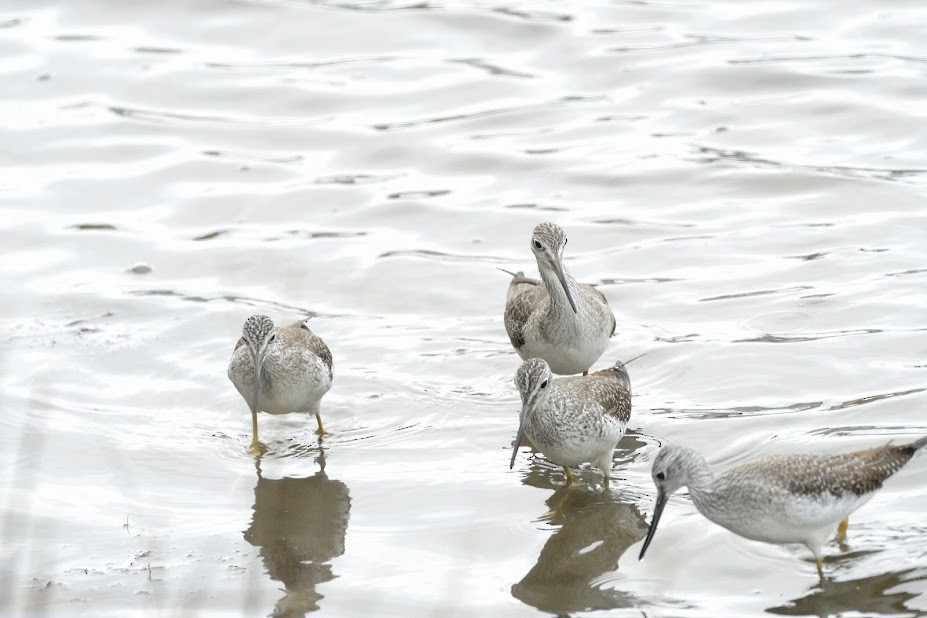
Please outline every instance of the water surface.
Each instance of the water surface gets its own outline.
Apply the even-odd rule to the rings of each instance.
[[[140,3],[9,1],[1,7],[0,232],[3,249],[2,351],[0,609],[8,615],[300,615],[316,610],[336,616],[520,616],[921,615],[927,613],[927,496],[918,459],[851,519],[849,550],[829,545],[823,584],[805,550],[747,542],[703,519],[684,494],[673,497],[645,561],[636,560],[654,502],[649,463],[665,439],[687,443],[720,467],[781,450],[833,452],[924,435],[927,127],[927,11],[915,3],[672,1],[351,2],[267,0]],[[529,231],[543,219],[563,225],[570,237],[566,263],[578,279],[599,285],[616,311],[619,329],[599,365],[646,354],[628,366],[635,392],[631,430],[615,452],[616,481],[607,493],[593,469],[567,490],[559,468],[526,451],[507,469],[519,402],[511,380],[519,363],[501,326],[507,277],[496,268],[534,272]],[[335,354],[335,381],[321,411],[331,435],[318,443],[311,417],[261,417],[268,454],[258,463],[247,455],[251,419],[224,371],[245,317],[257,311],[284,322],[307,316]]]

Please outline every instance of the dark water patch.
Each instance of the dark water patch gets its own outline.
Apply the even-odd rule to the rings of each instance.
[[[927,268],[920,268],[916,269],[913,269],[891,273],[887,273],[882,276],[895,278],[896,277],[901,277],[915,275],[919,275],[927,272]]]
[[[894,392],[883,393],[861,397],[845,401],[839,404],[830,407],[828,410],[839,410],[864,405],[878,401],[896,398],[924,392],[927,388],[916,388],[907,390]]]
[[[497,13],[526,20],[556,22],[568,22],[574,19],[572,15],[564,13],[557,13],[541,11],[533,11],[508,7],[496,7],[491,10]]]
[[[831,253],[822,251],[820,252],[815,252],[803,255],[791,256],[784,256],[785,259],[796,259],[806,261],[812,261],[822,259]]]
[[[895,441],[903,442],[903,440],[898,438],[899,434],[920,433],[920,430],[911,426],[891,425],[883,425],[879,426],[871,425],[855,425],[851,426],[831,426],[819,429],[809,431],[807,435],[818,436],[845,437],[866,436],[870,436],[882,438]]]
[[[782,293],[792,292],[809,289],[812,289],[812,286],[791,286],[793,287],[765,290],[761,290],[710,297],[699,299],[699,302],[706,302],[763,296]]]
[[[495,256],[469,255],[453,254],[439,251],[419,249],[420,250],[394,250],[385,252],[379,255],[380,258],[401,257],[414,257],[437,261],[448,262],[459,262],[470,263],[475,262],[499,264],[507,263],[509,260]]]
[[[549,212],[564,212],[568,210],[567,208],[547,205],[543,205],[535,203],[519,203],[517,204],[508,204],[503,206],[504,208],[511,209],[525,209]]]
[[[152,270],[151,266],[143,263],[137,263],[131,267],[126,270],[127,273],[143,275],[144,274],[149,274]]]
[[[272,61],[244,62],[208,62],[203,65],[209,68],[233,70],[274,69],[300,69],[311,70],[338,66],[347,64],[388,62],[397,60],[397,56],[371,56],[367,57],[354,57],[312,62],[276,62]]]
[[[778,406],[740,406],[725,408],[710,408],[683,410],[677,410],[670,408],[661,409],[662,412],[673,412],[689,418],[702,419],[722,419],[747,416],[762,416],[801,412],[818,409],[823,405],[824,401],[812,401],[810,402],[799,402]]]
[[[70,225],[65,229],[75,229],[83,231],[114,231],[118,229],[115,225],[102,223],[86,223],[82,224],[74,224]]]
[[[555,131],[551,128],[535,128],[535,129],[508,131],[502,131],[490,133],[481,133],[470,135],[468,139],[478,140],[506,139],[549,134]]]
[[[830,338],[834,338],[876,334],[883,332],[882,329],[851,329],[847,330],[832,331],[798,335],[778,335],[766,334],[752,338],[732,340],[732,343],[794,343],[821,340]]]
[[[337,2],[329,0],[308,0],[307,4],[329,8],[340,9],[354,11],[368,11],[372,12],[387,11],[422,10],[432,9],[437,7],[426,1],[400,2],[393,0],[361,0],[354,2]]]
[[[183,50],[176,48],[149,46],[142,46],[134,48],[135,53],[148,54],[179,54],[183,53]]]
[[[468,58],[464,59],[451,59],[446,62],[461,64],[486,71],[492,75],[496,75],[509,77],[526,78],[531,79],[536,77],[532,74],[518,71],[498,66],[480,58]]]
[[[201,241],[212,240],[229,234],[231,231],[223,229],[222,230],[218,230],[197,236],[192,238],[193,241]]]
[[[74,35],[58,35],[54,37],[54,40],[65,42],[74,42],[95,41],[102,40],[102,37],[94,35],[72,34]]]
[[[765,64],[799,62],[814,62],[834,60],[887,59],[922,64],[927,63],[927,58],[923,57],[898,54],[871,52],[843,54],[833,54],[782,56],[766,56],[758,58],[750,58],[726,60],[731,64]]]
[[[173,125],[188,124],[199,125],[246,126],[261,127],[288,126],[310,126],[330,121],[328,117],[323,118],[307,119],[302,118],[291,120],[247,119],[234,118],[230,116],[200,115],[184,113],[168,112],[118,106],[108,106],[108,110],[115,115],[140,122],[162,125],[163,124]]]
[[[598,102],[607,101],[607,97],[600,95],[594,96],[572,96],[564,97],[545,103],[529,105],[503,107],[477,111],[471,113],[457,114],[405,121],[375,124],[373,128],[380,131],[387,131],[399,129],[414,128],[427,125],[479,119],[494,116],[512,114],[517,114],[555,108],[575,103]]]
[[[447,195],[451,193],[451,190],[445,190],[413,190],[394,193],[388,195],[388,199],[424,199],[432,197],[437,197]]]
[[[684,280],[679,278],[657,277],[650,277],[646,278],[605,278],[600,280],[600,284],[605,285],[639,284],[640,283],[664,283],[680,281]]]
[[[720,163],[748,164],[759,167],[784,168],[789,170],[839,176],[847,178],[912,182],[927,173],[927,169],[920,168],[900,169],[852,166],[799,164],[780,161],[762,157],[745,151],[723,149],[695,144],[694,147],[701,156],[690,159],[695,162],[711,164]]]
[[[317,178],[314,182],[317,184],[333,184],[352,185],[369,184],[389,181],[401,177],[402,174],[379,175],[369,174],[340,174]]]
[[[659,51],[711,45],[739,43],[744,42],[754,43],[754,42],[811,41],[810,37],[791,34],[773,35],[737,36],[702,34],[685,34],[683,40],[653,45],[625,46],[611,48],[607,51],[621,53],[629,53]]]
[[[674,344],[677,343],[687,343],[699,340],[701,336],[699,333],[689,333],[689,334],[670,337],[654,337],[654,341],[658,342]]]
[[[277,156],[258,155],[254,153],[221,151],[217,150],[206,150],[201,153],[206,156],[221,158],[230,160],[281,164],[296,163],[303,160],[303,155]]]
[[[590,29],[588,33],[598,35],[627,34],[646,32],[657,32],[664,31],[666,27],[661,25],[652,24],[654,25],[649,25],[625,27],[599,27]]]
[[[176,298],[184,301],[200,303],[225,302],[245,305],[258,310],[266,311],[271,310],[281,313],[286,313],[302,317],[302,319],[320,317],[324,315],[303,307],[269,300],[235,295],[221,295],[205,296],[189,294],[169,289],[149,289],[147,290],[133,290],[126,293],[130,295],[144,297],[159,297]],[[327,317],[342,317],[330,315],[323,314]]]
[[[694,223],[690,223],[674,221],[654,221],[637,219],[623,218],[599,218],[592,221],[594,223],[608,225],[619,225],[636,227],[639,226],[644,227],[677,228],[692,228],[698,225]]]
[[[320,231],[312,232],[304,230],[290,230],[285,232],[280,236],[270,237],[265,240],[270,241],[276,241],[295,238],[314,239],[345,239],[363,237],[368,235],[367,232],[351,231]]]

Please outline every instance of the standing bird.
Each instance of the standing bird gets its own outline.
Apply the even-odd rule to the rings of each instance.
[[[305,321],[277,328],[268,316],[257,314],[248,318],[243,325],[242,334],[235,347],[228,368],[228,377],[251,408],[253,432],[251,452],[257,456],[262,450],[258,437],[257,413],[262,410],[272,414],[295,412],[307,412],[315,414],[318,424],[317,435],[325,434],[319,411],[321,398],[330,389],[333,378],[333,360],[331,352],[322,339],[311,332]]]
[[[697,509],[710,520],[745,538],[776,544],[803,543],[815,556],[819,576],[823,579],[821,548],[838,521],[838,540],[844,540],[850,514],[867,502],[890,476],[902,468],[927,442],[926,437],[909,444],[896,446],[891,443],[869,449],[833,455],[787,454],[766,457],[735,466],[715,476],[703,457],[694,450],[679,446],[668,446],[660,451],[653,464],[652,476],[657,489],[657,498],[651,525],[640,554],[641,560],[654,535],[666,502],[675,491],[686,485]]]
[[[616,328],[616,320],[607,300],[601,292],[587,284],[578,283],[563,266],[562,255],[567,239],[563,229],[552,223],[540,223],[534,228],[531,243],[541,277],[540,281],[526,277],[522,273],[514,274],[507,293],[504,322],[510,340],[521,359],[541,358],[547,362],[553,372],[562,375],[587,374],[589,369],[601,356]]]
[[[568,467],[589,461],[602,470],[608,487],[614,449],[626,430],[631,411],[631,389],[629,376],[623,364],[618,361],[613,368],[598,371],[584,377],[576,376],[554,380],[548,362],[537,358],[526,361],[517,371],[514,379],[523,401],[518,431],[515,441],[510,465],[512,469],[523,436],[527,435],[531,441],[547,458],[563,467],[569,484],[574,478]]]

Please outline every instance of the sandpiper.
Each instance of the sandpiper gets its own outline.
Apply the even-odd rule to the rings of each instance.
[[[869,449],[834,455],[785,454],[766,457],[735,466],[715,476],[704,458],[694,450],[679,446],[667,446],[658,453],[652,468],[652,476],[657,489],[657,498],[651,525],[639,555],[642,559],[654,535],[661,515],[670,495],[686,485],[696,508],[710,520],[745,538],[777,544],[798,543],[805,545],[815,557],[819,576],[823,579],[821,549],[834,527],[838,524],[838,541],[845,537],[848,516],[869,500],[882,486],[883,481],[903,467],[927,441],[926,437],[905,445],[887,444]]]
[[[517,370],[515,380],[522,402],[519,426],[510,463],[512,468],[523,436],[527,435],[537,449],[553,462],[562,466],[569,482],[574,479],[569,467],[589,462],[602,470],[605,476],[605,487],[609,483],[613,451],[626,430],[631,410],[631,388],[628,373],[620,361],[614,367],[584,376],[576,376],[554,380],[548,362],[535,358],[527,361]]]
[[[616,320],[607,300],[601,292],[590,285],[577,282],[563,265],[562,252],[568,240],[562,228],[552,223],[540,223],[534,229],[531,240],[531,247],[537,262],[541,280],[525,277],[523,273],[514,274],[507,293],[504,320],[506,330],[512,344],[522,359],[540,358],[546,361],[553,372],[562,375],[587,374],[589,369],[603,353],[616,328]]]
[[[318,424],[316,433],[321,435],[325,433],[319,411],[321,398],[330,389],[333,378],[333,360],[331,352],[322,339],[312,333],[305,321],[277,328],[268,316],[259,314],[250,316],[244,323],[242,334],[235,347],[228,368],[228,376],[251,410],[253,435],[251,450],[255,456],[263,451],[258,439],[257,413],[262,410],[272,414],[295,412],[308,412],[315,414]]]

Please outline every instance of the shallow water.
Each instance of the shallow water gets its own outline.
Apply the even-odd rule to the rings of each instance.
[[[0,236],[3,248],[0,608],[6,615],[301,615],[316,608],[336,616],[504,616],[916,615],[927,614],[927,504],[922,459],[912,463],[851,519],[849,551],[828,546],[827,580],[820,585],[805,549],[748,542],[704,520],[684,494],[673,497],[645,561],[636,560],[655,499],[648,466],[667,438],[698,448],[718,467],[780,450],[840,451],[924,434],[927,145],[927,42],[922,33],[927,10],[915,3],[767,2],[298,2],[285,0],[140,3],[11,1],[0,7],[2,167],[0,171]],[[558,222],[569,232],[568,267],[581,280],[598,284],[616,311],[620,329],[599,364],[646,354],[628,366],[635,392],[631,429],[615,453],[616,481],[606,494],[594,469],[565,491],[560,470],[524,449],[511,472],[507,465],[520,403],[511,381],[518,362],[501,325],[507,277],[495,268],[536,271],[528,245],[531,228],[542,219]],[[270,451],[258,464],[247,455],[251,419],[224,371],[244,318],[257,310],[285,322],[309,315],[335,356],[335,381],[321,411],[331,435],[318,443],[312,418],[261,416],[261,434]]]

